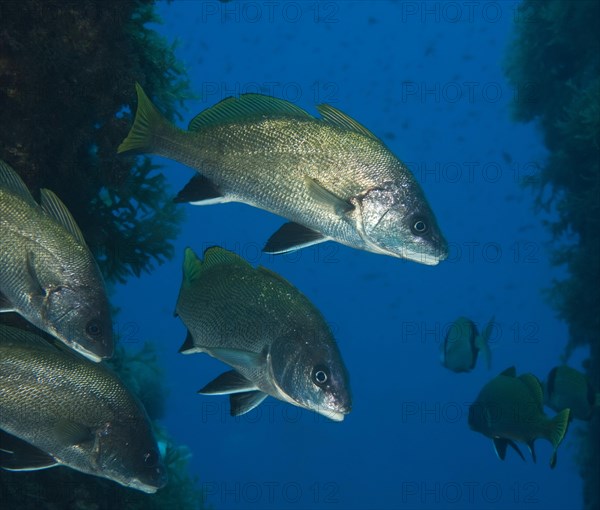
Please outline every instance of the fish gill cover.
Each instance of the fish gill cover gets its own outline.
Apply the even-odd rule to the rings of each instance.
[[[152,93],[168,118],[174,118],[176,105],[189,96],[185,74],[170,45],[145,24],[158,21],[151,0],[86,1],[74,2],[25,0],[0,2],[0,108],[3,128],[0,133],[0,158],[14,167],[36,197],[40,188],[50,188],[63,200],[79,225],[108,282],[125,282],[129,277],[151,269],[174,255],[172,243],[183,215],[172,203],[167,185],[150,160],[117,157],[114,148],[127,132],[129,120],[123,112],[131,109],[131,90],[135,81],[140,79]],[[157,439],[163,450],[169,476],[169,485],[153,496],[69,469],[60,468],[26,473],[0,470],[0,501],[2,508],[125,509],[196,509],[204,507],[202,494],[188,470],[189,449],[175,444],[166,430],[154,423]],[[156,352],[147,346],[131,355],[119,346],[111,363],[131,390],[139,396],[153,422],[162,417],[166,395]],[[10,314],[2,314],[2,323],[28,328],[23,321]]]
[[[569,339],[565,354],[565,362],[577,346],[589,346],[590,356],[586,362],[587,373],[594,387],[600,386],[600,286],[600,266],[598,259],[600,252],[600,119],[600,42],[598,36],[599,2],[556,0],[546,2],[527,0],[520,5],[515,38],[507,55],[506,72],[513,85],[524,84],[536,92],[536,101],[517,101],[513,112],[516,120],[527,122],[535,120],[541,128],[545,143],[550,152],[539,181],[530,183],[536,193],[538,208],[557,211],[559,219],[548,224],[553,236],[552,251],[554,265],[567,267],[568,277],[554,282],[546,294],[559,315],[569,325]],[[600,508],[599,482],[600,476],[600,418],[597,413],[580,436],[579,455],[580,473],[584,481],[584,503],[587,509]]]

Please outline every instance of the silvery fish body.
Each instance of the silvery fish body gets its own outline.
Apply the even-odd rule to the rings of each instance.
[[[269,395],[289,403],[318,412],[334,420],[341,421],[351,408],[348,376],[336,343],[324,319],[312,303],[288,282],[278,275],[262,267],[254,268],[240,257],[219,247],[207,249],[201,262],[189,247],[185,253],[183,280],[175,311],[189,331],[181,353],[204,352],[230,365],[234,370],[221,375],[201,390],[202,394],[230,394],[231,415],[240,415],[257,406]]]
[[[290,220],[266,243],[265,252],[281,253],[324,241],[333,240],[352,247],[433,265],[447,257],[448,247],[421,188],[408,168],[372,133],[342,112],[328,105],[317,106],[322,118],[318,119],[289,102],[257,94],[245,94],[238,98],[228,98],[198,115],[190,124],[188,132],[178,129],[164,119],[137,84],[138,108],[134,124],[128,137],[119,147],[119,151],[149,152],[173,159],[196,169],[199,174],[179,193],[178,200],[204,205],[232,201],[242,202],[277,214]]]
[[[102,364],[94,363],[67,350],[57,348],[37,335],[7,326],[0,326],[0,430],[0,466],[13,470],[35,470],[64,465],[85,473],[111,479],[123,485],[150,493],[166,484],[166,474],[148,417],[142,405],[127,389],[112,371]]]
[[[114,349],[110,311],[104,283],[98,267],[76,223],[62,202],[49,190],[41,189],[41,205],[37,204],[16,172],[6,164],[0,161],[0,277],[0,311],[15,311],[37,327],[54,336],[76,351],[95,361],[111,357]]]

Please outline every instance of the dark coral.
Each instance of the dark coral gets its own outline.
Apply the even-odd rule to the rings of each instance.
[[[540,208],[557,213],[558,219],[548,224],[553,234],[553,263],[567,268],[568,278],[553,282],[548,295],[559,316],[567,322],[569,330],[566,358],[576,346],[589,346],[590,356],[586,363],[588,376],[595,387],[600,387],[600,248],[600,42],[598,27],[600,16],[600,3],[593,1],[552,0],[548,1],[524,0],[517,12],[516,38],[508,53],[507,74],[515,89],[530,91],[515,102],[515,118],[522,121],[536,120],[541,128],[549,156],[538,181],[531,183],[537,194],[537,204]],[[596,412],[585,433],[580,436],[580,471],[584,481],[584,501],[587,509],[600,508],[599,480],[600,476],[600,418]]]

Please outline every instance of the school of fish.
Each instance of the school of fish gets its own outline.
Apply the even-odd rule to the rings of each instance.
[[[41,189],[37,203],[15,170],[0,160],[0,313],[17,313],[31,325],[28,330],[0,324],[0,467],[16,471],[44,469],[61,465],[152,494],[167,484],[167,472],[151,423],[142,404],[105,363],[114,353],[113,328],[106,289],[99,269],[74,218],[53,191]],[[409,169],[370,131],[341,111],[327,104],[318,105],[319,119],[287,101],[254,93],[225,99],[196,116],[185,131],[167,122],[137,83],[138,108],[129,134],[116,152],[151,153],[171,158],[197,171],[174,200],[201,205],[238,201],[276,214],[288,220],[265,244],[265,253],[284,253],[327,241],[434,266],[448,257],[448,245],[421,188]],[[217,246],[206,249],[201,260],[190,247],[184,251],[182,281],[174,312],[189,331],[180,350],[181,354],[206,353],[231,367],[198,391],[203,395],[228,395],[233,417],[249,412],[270,396],[341,422],[352,409],[349,375],[336,340],[319,310],[287,280],[265,267],[254,267],[234,253]],[[497,455],[504,460],[508,445],[524,458],[516,442],[526,443],[535,461],[534,440],[545,437],[554,446],[550,466],[556,466],[556,452],[572,418],[588,420],[600,403],[600,397],[583,374],[569,366],[552,368],[544,385],[532,374],[517,375],[513,366],[486,383],[469,410],[469,428],[492,439]],[[473,371],[480,352],[489,370],[494,317],[480,332],[473,320],[460,316],[449,328],[440,349],[442,366],[458,374]],[[559,414],[549,419],[543,411],[544,403]]]

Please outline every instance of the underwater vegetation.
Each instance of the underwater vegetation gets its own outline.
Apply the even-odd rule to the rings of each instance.
[[[67,2],[51,0],[0,1],[0,116],[3,128],[0,132],[0,157],[14,168],[38,201],[40,188],[48,188],[61,198],[77,222],[107,282],[124,282],[130,277],[150,270],[173,255],[172,243],[182,219],[182,209],[176,207],[163,177],[149,159],[117,156],[116,147],[129,130],[133,83],[140,81],[168,118],[174,119],[176,110],[189,95],[184,69],[174,56],[173,47],[145,25],[156,21],[152,0],[120,0]],[[149,344],[133,355],[119,346],[111,363],[130,389],[141,399],[154,423],[156,437],[164,456],[169,478],[168,485],[155,494],[147,494],[63,467],[31,472],[0,471],[0,507],[8,509],[157,509],[197,510],[205,507],[197,482],[188,472],[190,453],[186,447],[175,444],[166,431],[154,422],[164,413],[165,385],[156,354]],[[13,314],[1,314],[1,323],[31,329],[21,318]]]
[[[131,121],[126,113],[134,99],[132,92],[136,81],[142,82],[167,117],[174,118],[177,106],[188,97],[188,83],[182,65],[175,59],[172,46],[145,25],[156,21],[151,0],[111,0],[104,2],[85,0],[77,2],[25,0],[0,2],[0,109],[3,128],[0,133],[0,157],[15,169],[34,193],[42,187],[50,189],[58,195],[76,219],[107,280],[124,282],[128,276],[150,270],[173,255],[172,240],[176,237],[183,212],[172,201],[164,179],[147,158],[117,157],[116,147],[126,134]]]
[[[600,16],[600,3],[592,1],[549,0],[545,1],[524,0],[517,12],[515,38],[509,49],[506,62],[506,73],[513,86],[522,93],[514,105],[514,119],[525,122],[537,121],[550,154],[538,179],[529,183],[536,193],[536,205],[542,210],[555,212],[558,219],[548,224],[553,236],[552,256],[554,265],[566,267],[568,276],[562,280],[553,282],[548,294],[549,300],[570,329],[565,358],[578,346],[589,347],[590,356],[586,363],[587,374],[594,388],[600,386],[600,289],[600,198],[600,46],[596,23]],[[580,454],[578,460],[584,483],[584,503],[588,509],[600,508],[600,490],[597,482],[600,478],[600,419],[597,412],[580,436]]]

